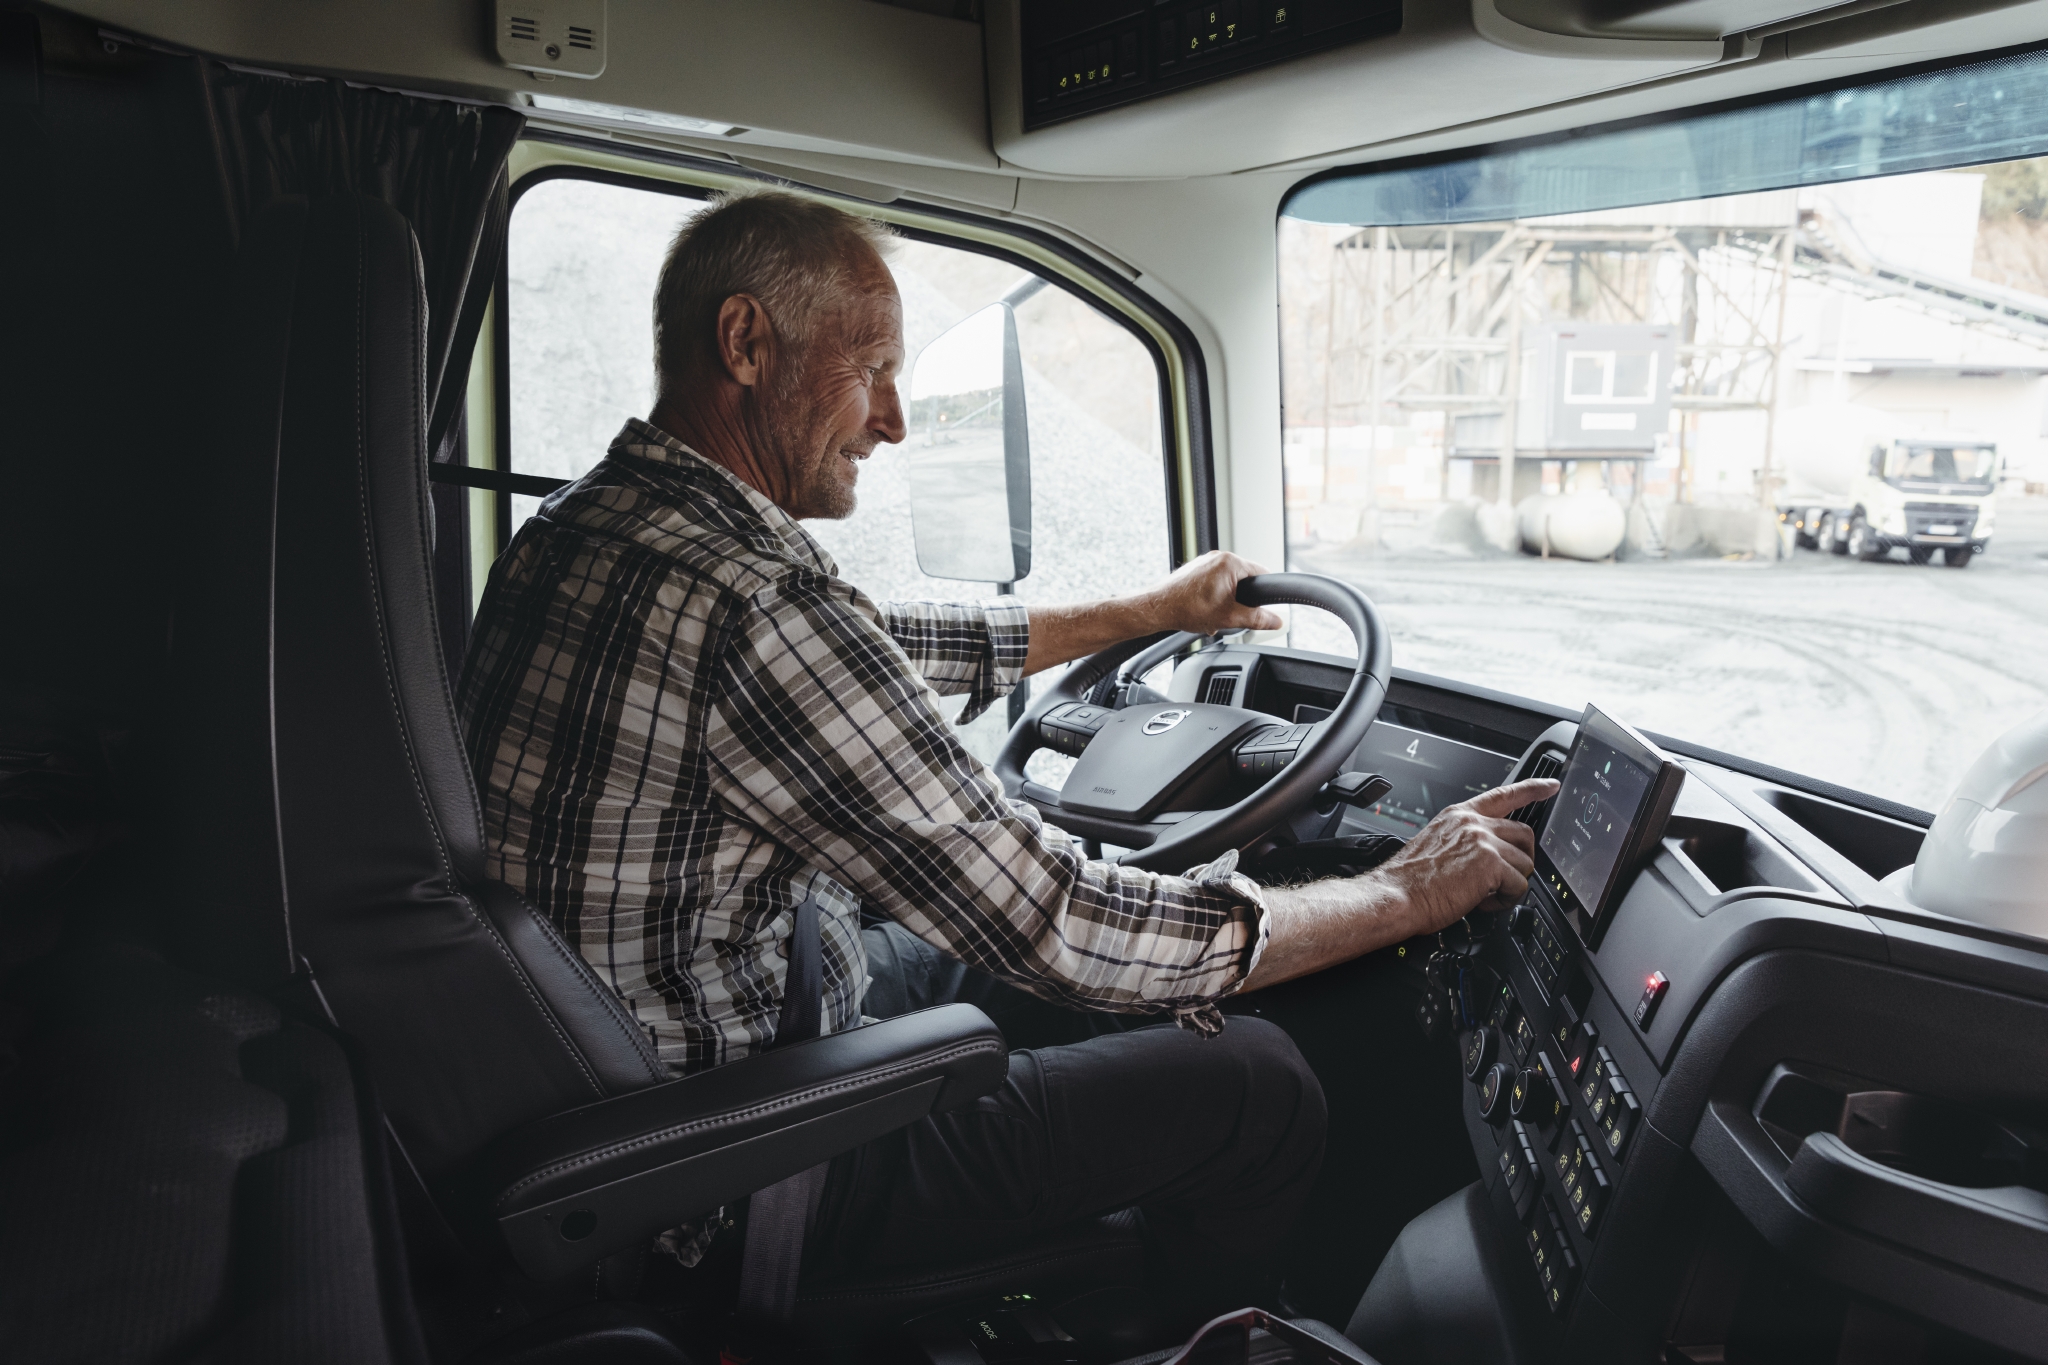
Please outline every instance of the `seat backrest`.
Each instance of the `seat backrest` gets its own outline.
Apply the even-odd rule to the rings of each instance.
[[[431,1182],[450,1171],[487,1140],[531,1120],[667,1078],[645,1035],[609,990],[517,895],[484,879],[480,815],[435,630],[425,444],[424,301],[419,254],[407,222],[383,202],[355,196],[274,202],[251,222],[242,246],[237,331],[282,348],[241,357],[226,457],[239,477],[272,490],[268,525],[212,527],[214,534],[268,536],[268,743],[284,954],[309,977],[338,1024],[362,1043],[380,1099],[409,1155]]]

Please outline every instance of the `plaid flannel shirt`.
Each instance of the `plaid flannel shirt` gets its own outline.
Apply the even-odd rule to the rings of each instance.
[[[961,746],[933,693],[967,693],[969,718],[1019,681],[1028,641],[1027,610],[1012,598],[977,604],[876,603],[837,577],[834,562],[799,524],[732,474],[636,418],[591,473],[547,498],[492,569],[459,688],[459,708],[482,793],[490,873],[523,893],[626,1001],[670,1065],[687,1074],[743,1057],[772,1041],[782,1002],[795,907],[809,894],[821,907],[824,1031],[856,1025],[867,980],[858,922],[863,904],[959,959],[1068,1006],[1169,1015],[1207,1032],[1221,1027],[1214,1001],[1239,987],[1262,951],[1267,928],[1258,889],[1227,859],[1178,879],[1091,860],[1028,805],[1010,803],[993,773]]]

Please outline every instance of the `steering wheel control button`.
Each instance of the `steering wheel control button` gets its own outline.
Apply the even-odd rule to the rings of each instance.
[[[1507,1098],[1512,1086],[1512,1069],[1505,1063],[1496,1062],[1485,1073],[1479,1085],[1479,1116],[1489,1124],[1498,1126],[1507,1120]]]
[[[1473,1030],[1467,1037],[1462,1058],[1464,1075],[1468,1081],[1477,1082],[1482,1074],[1493,1061],[1497,1046],[1496,1034],[1490,1027],[1482,1026]]]
[[[1644,990],[1635,1007],[1632,1018],[1635,1025],[1639,1030],[1647,1033],[1659,1005],[1667,991],[1669,983],[1662,971],[1652,971],[1647,979]]]

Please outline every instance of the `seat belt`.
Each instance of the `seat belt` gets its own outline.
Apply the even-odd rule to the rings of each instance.
[[[776,1324],[786,1323],[793,1317],[803,1248],[816,1214],[829,1162],[809,1168],[750,1195],[737,1307],[741,1317]],[[808,894],[795,910],[783,1006],[770,1050],[817,1037],[821,1029],[822,966],[819,906]]]

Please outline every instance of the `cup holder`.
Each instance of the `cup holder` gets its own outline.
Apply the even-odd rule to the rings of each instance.
[[[1786,1163],[1771,1174],[1799,1209],[1829,1234],[1868,1238],[1981,1279],[2008,1284],[2038,1298],[2048,1298],[2048,1133],[1955,1103],[1883,1087],[1878,1083],[1793,1063],[1773,1069],[1751,1113]]]
[[[1828,1132],[1853,1151],[1894,1170],[1967,1190],[2023,1186],[2048,1193],[2048,1135],[1948,1101],[1902,1091],[1877,1088],[1870,1082],[1817,1069],[1780,1065],[1765,1083],[1752,1112],[1789,1162],[1809,1134]]]

